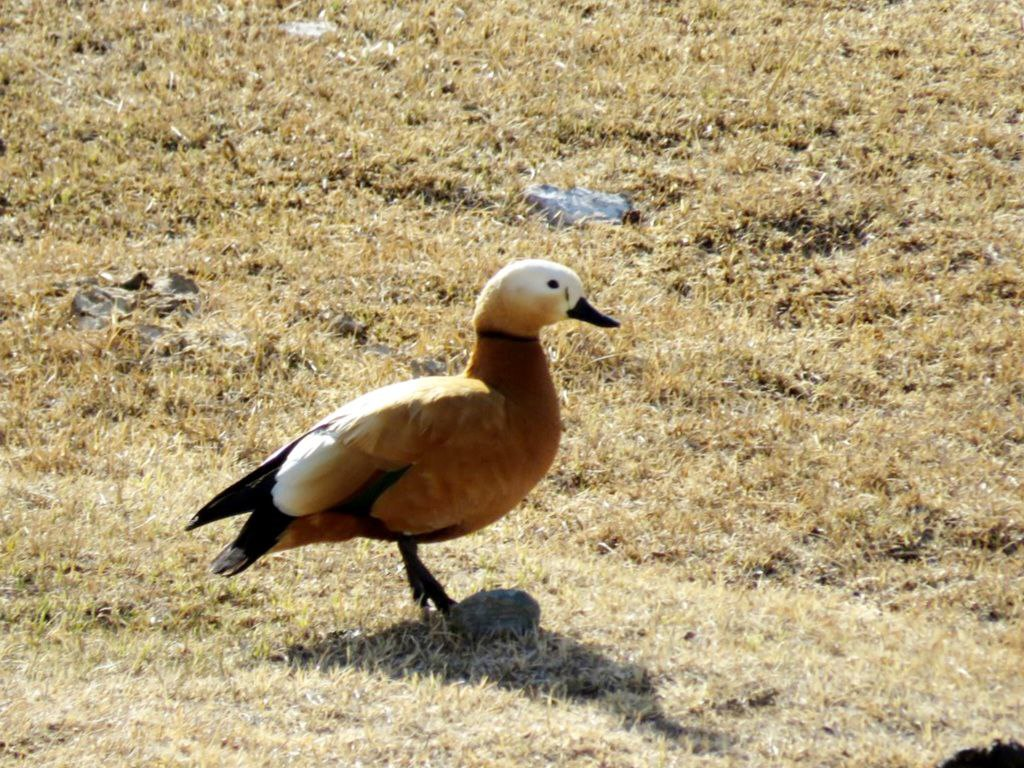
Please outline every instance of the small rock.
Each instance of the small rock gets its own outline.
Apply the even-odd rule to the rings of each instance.
[[[82,287],[95,286],[100,284],[99,278],[93,277],[87,277],[85,278],[77,278],[73,280],[60,280],[52,284],[46,295],[51,296],[61,296],[66,294],[74,287]]]
[[[444,361],[434,358],[418,358],[410,361],[410,368],[414,376],[442,376],[447,374],[448,370],[448,366]]]
[[[390,346],[380,343],[373,343],[368,345],[364,348],[367,353],[383,357],[394,357],[398,352]]]
[[[987,747],[963,749],[959,751],[952,757],[941,763],[938,768],[1024,768],[1024,746],[1015,741],[1004,742],[997,740]]]
[[[167,275],[159,278],[153,283],[153,288],[154,292],[167,295],[199,295],[199,287],[195,281],[179,273],[172,272]]]
[[[296,36],[316,39],[330,32],[336,31],[337,27],[334,23],[322,20],[310,21],[293,21],[280,24],[278,28],[287,33]]]
[[[151,283],[147,274],[142,271],[137,271],[130,277],[118,283],[118,287],[128,290],[136,291],[141,289],[150,287]]]
[[[167,331],[160,326],[147,324],[141,324],[136,327],[135,331],[138,338],[143,344],[150,346],[154,346],[158,341]]]
[[[543,213],[551,226],[568,226],[593,221],[620,224],[624,222],[635,223],[639,220],[639,213],[628,198],[622,195],[595,191],[580,187],[564,189],[551,185],[532,185],[524,191],[525,200],[535,209]]]
[[[188,314],[196,312],[199,307],[199,288],[195,281],[179,273],[172,272],[165,276],[158,278],[153,284],[152,289],[155,295],[148,304],[159,316],[166,316],[182,309]]]
[[[93,330],[106,327],[114,316],[128,315],[135,307],[135,298],[130,292],[114,287],[101,287],[92,285],[81,288],[75,295],[72,301],[72,311],[78,318],[79,328]]]
[[[536,600],[523,590],[509,589],[496,589],[477,593],[453,606],[448,617],[449,624],[456,632],[472,639],[530,635],[538,631],[540,619],[540,607]]]
[[[149,306],[161,317],[165,317],[172,314],[180,309],[185,308],[186,314],[191,314],[191,310],[194,309],[194,302],[192,307],[186,306],[191,302],[176,296],[162,296],[155,297],[149,302]]]
[[[338,336],[355,338],[358,342],[365,342],[368,328],[366,324],[346,313],[342,313],[332,318],[328,324],[329,331],[333,334]]]

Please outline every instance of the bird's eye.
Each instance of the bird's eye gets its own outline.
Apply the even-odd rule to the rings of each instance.
[[[559,282],[553,279],[547,282],[547,286],[552,289],[558,289],[559,287]]]

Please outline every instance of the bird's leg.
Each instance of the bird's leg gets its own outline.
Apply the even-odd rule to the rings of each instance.
[[[413,598],[420,606],[426,608],[428,600],[433,603],[436,609],[446,615],[455,603],[445,592],[443,588],[418,557],[417,553],[418,545],[413,539],[406,537],[398,540],[398,545],[406,570],[407,578],[413,593]]]
[[[400,542],[399,547],[405,566],[407,579],[412,591],[414,601],[422,608],[426,608],[428,603],[426,592],[419,574],[411,564],[406,551],[406,547]],[[415,543],[411,543],[410,545],[415,553]]]

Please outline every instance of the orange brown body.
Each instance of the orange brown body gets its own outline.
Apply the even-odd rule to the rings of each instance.
[[[357,536],[398,542],[415,600],[447,611],[453,602],[418,558],[416,545],[463,536],[489,525],[514,508],[547,472],[557,452],[561,429],[557,396],[539,338],[541,326],[572,316],[603,326],[618,325],[588,305],[574,272],[548,261],[515,262],[492,278],[481,295],[474,318],[477,339],[469,365],[461,376],[421,378],[385,387],[351,401],[266,460],[260,467],[215,497],[191,519],[189,529],[235,514],[251,513],[235,541],[220,552],[212,570],[228,576],[241,572],[264,554],[320,542],[341,542]]]

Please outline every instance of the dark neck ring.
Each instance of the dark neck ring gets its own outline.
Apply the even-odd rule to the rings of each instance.
[[[520,336],[499,331],[493,330],[477,331],[477,336],[481,338],[496,339],[505,341],[522,342],[526,343],[531,342],[538,342],[540,338],[536,337]]]

